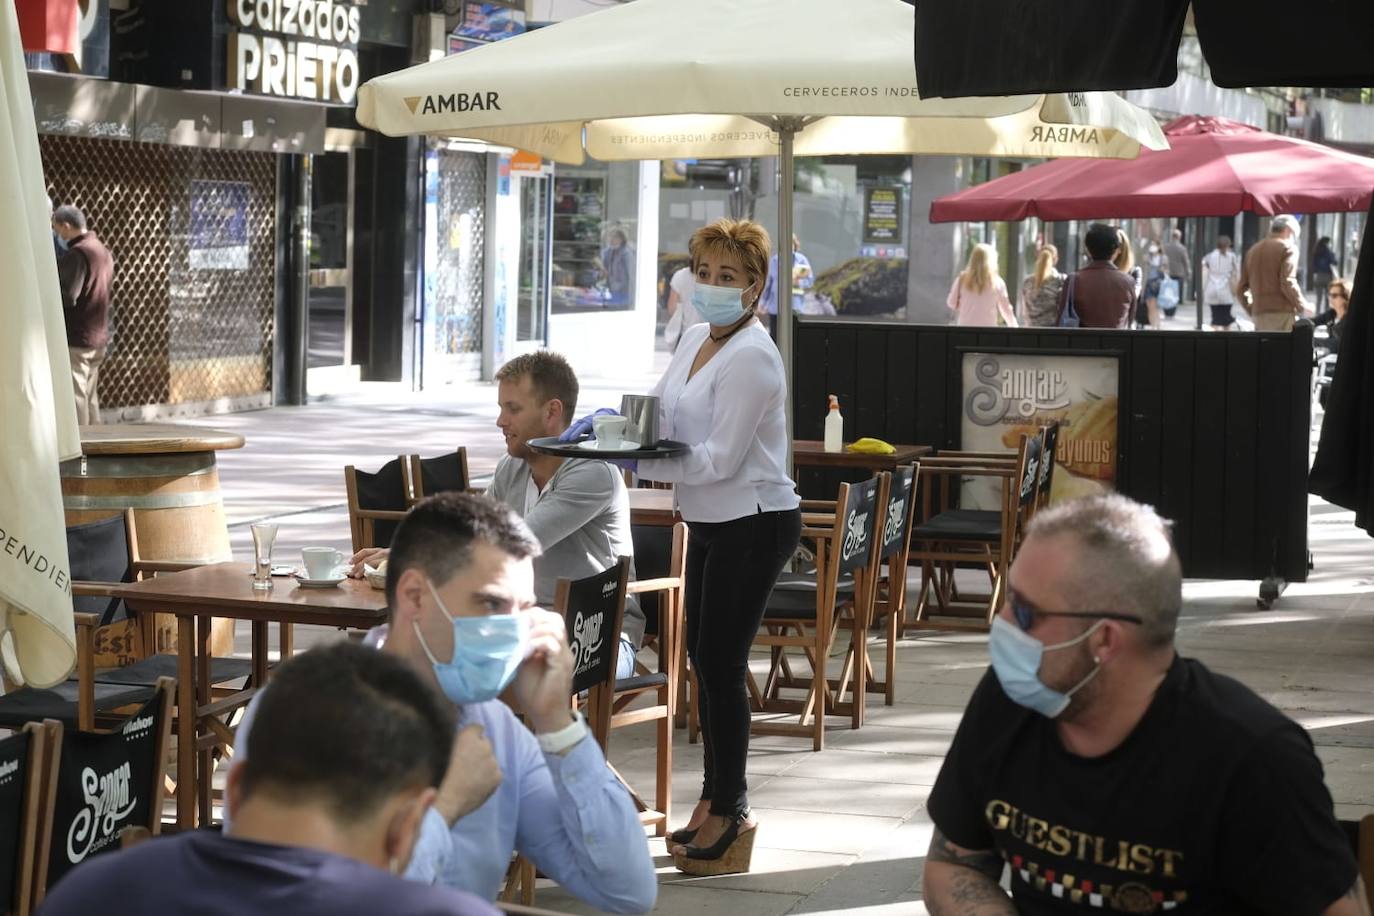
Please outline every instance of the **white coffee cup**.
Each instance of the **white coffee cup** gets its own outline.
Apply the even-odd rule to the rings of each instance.
[[[628,421],[626,417],[615,415],[599,415],[593,418],[593,429],[598,449],[617,450],[624,448],[624,435]]]
[[[341,552],[332,548],[324,547],[307,547],[301,551],[307,579],[324,579],[337,578],[339,574],[339,567],[344,563],[345,558]]]

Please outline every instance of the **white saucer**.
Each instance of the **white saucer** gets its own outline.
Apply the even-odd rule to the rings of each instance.
[[[298,573],[295,576],[296,580],[300,587],[309,588],[325,588],[336,587],[344,581],[348,577],[344,576],[340,576],[336,578],[310,579]]]
[[[577,447],[582,449],[594,451],[606,451],[615,452],[638,449],[640,447],[633,443],[625,443],[615,448],[601,448],[595,438],[578,443]]]

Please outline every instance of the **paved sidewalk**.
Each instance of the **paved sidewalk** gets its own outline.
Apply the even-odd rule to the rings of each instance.
[[[814,754],[797,739],[761,738],[753,741],[749,766],[751,798],[761,821],[754,873],[741,876],[694,880],[675,873],[659,839],[650,841],[663,880],[657,913],[701,916],[720,914],[860,913],[871,916],[922,913],[919,876],[932,828],[924,804],[972,689],[988,663],[982,636],[932,634],[902,641],[898,652],[897,703],[887,708],[871,698],[866,728],[855,733],[835,720],[824,753]],[[1316,567],[1309,582],[1291,587],[1270,612],[1255,610],[1256,582],[1189,581],[1179,639],[1182,651],[1242,680],[1310,729],[1341,817],[1354,818],[1374,810],[1374,541],[1353,526],[1353,515],[1313,499],[1311,528]],[[241,432],[249,442],[242,451],[220,453],[220,473],[236,555],[251,556],[247,527],[254,518],[274,517],[281,525],[278,559],[293,563],[305,544],[349,546],[341,469],[346,462],[370,469],[402,451],[433,455],[466,444],[475,476],[488,475],[503,448],[492,424],[496,413],[494,386],[474,384],[416,396],[387,386],[301,408],[283,408],[208,419],[202,424]],[[640,726],[615,733],[611,761],[634,784],[651,789],[654,730]],[[674,748],[674,822],[680,822],[698,793],[702,750],[678,732]],[[580,410],[617,403],[622,392],[647,390],[653,379],[585,379]],[[552,886],[539,890],[539,905],[580,913],[595,913]],[[333,631],[300,632],[298,646],[338,637]],[[247,651],[247,632],[240,633],[239,649]]]

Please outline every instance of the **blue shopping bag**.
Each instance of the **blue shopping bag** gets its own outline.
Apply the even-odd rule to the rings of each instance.
[[[1157,303],[1160,309],[1167,311],[1171,311],[1177,307],[1181,298],[1180,282],[1173,278],[1165,278],[1160,281]]]

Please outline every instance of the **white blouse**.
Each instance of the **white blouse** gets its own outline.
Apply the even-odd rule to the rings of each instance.
[[[691,366],[710,331],[709,323],[683,329],[681,341],[667,370],[650,393],[660,399],[660,436],[691,444],[690,451],[675,458],[640,461],[637,472],[644,479],[675,483],[675,500],[684,519],[689,522],[725,522],[761,512],[786,511],[799,507],[799,496],[787,470],[786,381],[780,356],[768,333],[758,324],[741,329],[688,381]]]

